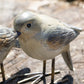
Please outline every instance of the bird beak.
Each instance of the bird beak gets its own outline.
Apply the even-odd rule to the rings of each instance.
[[[21,32],[17,31],[16,30],[17,34],[15,38],[18,38],[21,34]]]

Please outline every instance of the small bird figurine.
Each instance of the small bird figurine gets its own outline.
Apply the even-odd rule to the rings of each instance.
[[[39,60],[43,60],[43,77],[45,77],[45,70],[46,64],[46,60],[51,59],[52,59],[52,67],[51,84],[55,83],[54,82],[54,70],[55,66],[54,68],[55,59],[54,59],[57,55],[62,54],[63,57],[70,70],[73,70],[73,66],[70,53],[69,47],[69,43],[73,40],[79,35],[82,30],[81,28],[77,28],[73,26],[68,25],[58,20],[48,16],[47,15],[39,14],[29,11],[26,11],[22,13],[18,15],[17,15],[14,21],[14,27],[17,32],[21,34],[19,37],[20,45],[24,52],[30,56],[31,57]]]
[[[17,33],[15,33],[13,29],[5,27],[0,25],[0,58],[1,72],[3,80],[4,83],[5,81],[5,76],[3,64],[3,61],[6,57],[10,50],[13,46],[16,38],[18,37]]]

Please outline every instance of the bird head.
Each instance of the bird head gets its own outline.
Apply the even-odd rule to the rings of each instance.
[[[17,16],[16,17],[14,21],[14,27],[18,34],[27,33],[27,36],[30,32],[33,33],[38,32],[40,29],[40,20],[37,14],[32,12],[27,11],[25,12],[24,12],[20,14]]]

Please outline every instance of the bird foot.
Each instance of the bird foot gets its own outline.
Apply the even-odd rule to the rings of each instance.
[[[51,75],[52,73],[46,73],[44,77],[43,73],[28,73],[28,74],[24,74],[23,76],[28,76],[28,78],[26,78],[20,81],[18,81],[18,83],[17,84],[22,84],[23,83],[31,80],[34,80],[31,84],[38,84],[41,80],[45,79],[45,77]],[[59,74],[61,72],[58,70],[54,72],[54,74]],[[30,77],[29,77],[30,76]]]

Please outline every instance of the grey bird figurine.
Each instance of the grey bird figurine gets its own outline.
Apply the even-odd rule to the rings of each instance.
[[[46,15],[38,14],[33,12],[27,11],[24,12],[18,15],[17,16],[14,21],[14,27],[17,32],[17,33],[21,33],[20,37],[19,35],[19,40],[21,47],[25,53],[29,55],[31,57],[39,60],[43,60],[43,73],[42,77],[46,77],[45,76],[46,60],[51,59],[52,59],[52,67],[51,84],[55,83],[54,82],[54,70],[55,66],[54,68],[55,59],[54,59],[57,55],[62,54],[63,57],[70,70],[73,70],[73,66],[70,53],[69,47],[69,43],[73,40],[79,35],[82,30],[81,28],[77,28],[73,26],[68,25],[58,20],[53,18]],[[36,82],[35,80],[34,84]]]
[[[5,76],[3,64],[3,61],[6,57],[10,50],[13,46],[16,38],[18,37],[17,33],[15,33],[13,29],[5,27],[0,25],[0,58],[1,72],[3,80],[4,83],[5,81]]]

